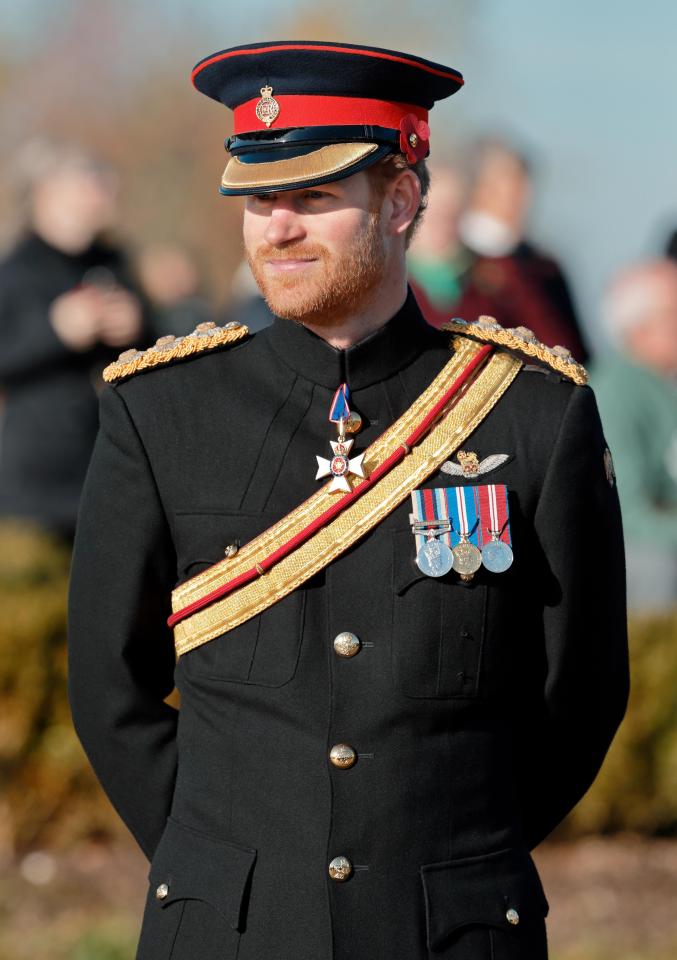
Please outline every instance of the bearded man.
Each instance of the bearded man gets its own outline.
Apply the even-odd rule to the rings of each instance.
[[[78,519],[70,598],[70,695],[75,727],[107,794],[151,863],[137,960],[365,960],[445,958],[452,960],[542,960],[547,956],[546,897],[530,852],[564,817],[593,781],[626,708],[628,684],[622,531],[611,461],[585,371],[561,348],[547,348],[522,327],[508,332],[490,317],[437,330],[425,324],[406,282],[405,249],[426,201],[429,108],[463,84],[458,71],[405,53],[353,45],[284,41],[223,50],[198,63],[192,75],[197,89],[233,109],[235,130],[220,192],[245,197],[244,242],[252,271],[277,320],[253,337],[241,325],[202,325],[186,338],[163,337],[149,351],[128,351],[105,372],[100,431]],[[164,702],[177,684],[181,710]]]

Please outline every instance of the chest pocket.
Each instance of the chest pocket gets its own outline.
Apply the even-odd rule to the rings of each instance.
[[[302,642],[305,610],[305,590],[299,589],[274,604],[261,614],[188,652],[181,657],[187,676],[273,687],[279,687],[293,679],[296,672]],[[225,548],[231,544],[244,545],[273,523],[273,518],[233,514],[185,512],[175,514],[175,531],[180,581],[184,581],[224,558]]]
[[[479,695],[486,615],[487,595],[486,583],[462,583],[455,571],[440,579],[425,576],[416,565],[414,539],[411,529],[392,531],[393,571],[391,649],[393,682],[397,689],[408,696],[416,698],[471,698]]]

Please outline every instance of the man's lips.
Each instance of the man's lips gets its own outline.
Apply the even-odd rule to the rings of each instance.
[[[302,269],[313,263],[317,262],[317,258],[298,258],[286,259],[266,259],[265,264],[274,271],[287,272]]]

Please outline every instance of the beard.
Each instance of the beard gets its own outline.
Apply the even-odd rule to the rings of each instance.
[[[254,251],[246,250],[249,266],[263,297],[274,315],[300,323],[311,323],[318,326],[336,325],[342,319],[360,312],[371,302],[384,277],[387,254],[380,226],[381,221],[380,212],[371,210],[368,214],[363,226],[342,252],[333,253],[323,245],[300,241],[278,246],[263,244]],[[301,271],[301,275],[294,274],[273,276],[266,269],[265,260],[281,260],[312,259],[317,261],[313,266]]]

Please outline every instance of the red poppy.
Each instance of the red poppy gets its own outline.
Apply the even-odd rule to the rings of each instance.
[[[427,156],[429,149],[430,128],[426,122],[418,119],[415,115],[410,113],[401,119],[400,126],[400,149],[407,157],[409,163],[414,164]]]

